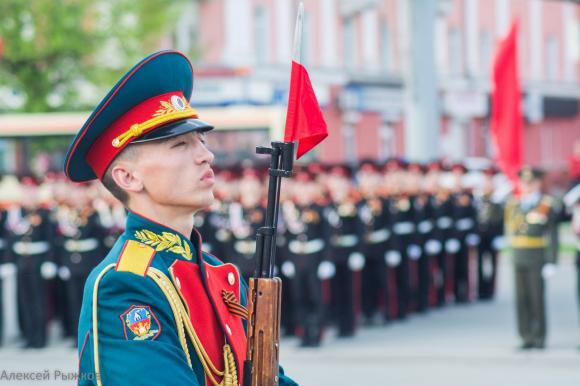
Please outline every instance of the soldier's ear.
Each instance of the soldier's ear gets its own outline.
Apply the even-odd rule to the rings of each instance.
[[[119,188],[129,193],[130,192],[136,193],[140,192],[144,190],[144,185],[140,175],[132,163],[124,161],[120,161],[113,166],[111,170],[111,176]]]

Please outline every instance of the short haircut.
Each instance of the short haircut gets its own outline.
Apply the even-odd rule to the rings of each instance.
[[[112,176],[112,170],[115,165],[121,160],[132,160],[136,158],[138,152],[136,146],[129,145],[121,151],[107,168],[102,178],[102,183],[107,190],[117,199],[124,205],[127,206],[128,204],[129,197],[126,191],[119,187],[115,181]]]

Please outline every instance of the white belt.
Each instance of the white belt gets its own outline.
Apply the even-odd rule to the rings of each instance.
[[[433,229],[433,225],[431,221],[429,220],[422,220],[418,225],[418,229],[420,233],[424,234],[429,232]]]
[[[389,239],[390,235],[390,233],[388,229],[380,229],[382,230],[378,230],[374,231],[367,235],[367,241],[372,244],[380,243],[385,241]]]
[[[31,255],[42,254],[48,252],[50,248],[50,244],[46,241],[28,242],[19,241],[14,243],[13,250],[16,254],[21,255]]]
[[[437,226],[441,229],[446,229],[450,228],[452,224],[452,220],[451,218],[446,216],[447,217],[442,217],[437,220]]]
[[[350,234],[352,235],[347,235],[335,236],[333,239],[333,246],[344,247],[351,247],[357,244],[358,240],[358,236]]]
[[[405,235],[413,233],[415,229],[415,225],[411,222],[402,222],[394,224],[393,229],[394,233],[398,235]]]
[[[324,242],[321,238],[308,241],[302,241],[294,240],[290,241],[288,245],[290,252],[297,254],[310,254],[320,252],[324,247]]]
[[[471,229],[474,225],[474,223],[473,219],[469,218],[463,218],[456,221],[456,226],[457,230],[464,231]]]
[[[99,244],[97,238],[89,238],[87,239],[76,240],[72,239],[66,240],[64,243],[64,249],[68,252],[88,252],[97,249]]]
[[[234,244],[234,249],[238,252],[242,254],[251,255],[249,254],[254,254],[256,250],[256,242],[252,240],[239,240],[241,241],[236,241]]]

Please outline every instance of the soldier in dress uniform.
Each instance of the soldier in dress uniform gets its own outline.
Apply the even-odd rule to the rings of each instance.
[[[216,253],[216,249],[219,244],[216,238],[216,234],[219,230],[218,225],[220,223],[214,220],[218,217],[217,211],[219,208],[219,204],[216,200],[208,210],[197,212],[194,217],[195,219],[195,227],[201,235],[203,242],[202,249],[209,253],[224,256],[226,255],[222,254]]]
[[[437,289],[437,305],[442,306],[446,304],[448,298],[453,291],[453,258],[450,254],[453,250],[453,234],[454,230],[453,215],[453,201],[451,192],[445,181],[447,177],[444,167],[438,161],[430,165],[430,170],[426,178],[430,179],[434,176],[432,200],[433,216],[435,223],[435,227],[433,231],[433,238],[431,242],[427,242],[426,247],[427,252],[436,257],[437,269],[434,279]]]
[[[246,289],[236,268],[202,251],[202,240],[194,226],[194,213],[210,206],[213,200],[214,173],[211,168],[213,154],[205,147],[205,133],[213,127],[198,119],[197,111],[188,104],[192,94],[193,74],[191,63],[181,52],[169,50],[155,53],[141,61],[120,80],[101,102],[73,140],[65,161],[65,172],[70,179],[77,182],[99,179],[129,210],[125,230],[104,259],[91,273],[86,282],[79,325],[79,385],[169,384],[182,385],[239,385],[242,379],[246,348],[245,319]],[[295,385],[280,369],[279,385]]]
[[[306,170],[299,170],[292,182],[293,195],[292,200],[285,202],[282,208],[286,230],[286,239],[288,243],[288,252],[287,259],[281,266],[282,273],[290,279],[290,289],[296,328],[302,331],[301,345],[305,347],[316,347],[321,343],[324,314],[324,303],[321,280],[330,279],[334,274],[334,267],[325,256],[328,237],[328,226],[323,216],[323,207],[317,203],[317,197],[320,193],[320,187],[314,180],[314,176]]]
[[[429,195],[423,188],[423,181],[425,177],[425,168],[422,164],[414,163],[408,166],[409,172],[406,179],[407,190],[413,204],[414,214],[414,221],[416,225],[415,243],[409,249],[409,255],[413,257],[417,263],[417,286],[415,290],[416,294],[417,310],[424,313],[428,308],[430,304],[429,296],[432,286],[431,282],[432,262],[433,256],[426,253],[425,246],[428,241],[432,239],[433,224],[431,203]]]
[[[17,288],[18,306],[22,331],[26,348],[43,348],[47,342],[47,329],[48,315],[47,302],[48,298],[46,280],[56,277],[56,266],[51,245],[54,235],[54,225],[50,220],[50,213],[45,209],[40,207],[37,194],[38,183],[33,176],[24,176],[21,180],[22,191],[21,200],[21,206],[11,208],[8,219],[10,253],[17,266]]]
[[[557,219],[559,212],[554,199],[542,193],[542,182],[543,172],[539,169],[526,166],[519,173],[521,197],[510,199],[506,205],[505,218],[506,229],[513,251],[513,258],[515,266],[515,277],[517,312],[518,331],[522,340],[522,349],[536,348],[541,349],[545,348],[546,326],[544,288],[544,279],[553,275],[558,254],[558,228]]]
[[[359,198],[352,181],[352,171],[347,165],[336,165],[330,169],[329,184],[329,191],[332,203],[326,207],[324,211],[325,217],[330,227],[329,251],[330,259],[334,264],[336,272],[331,282],[332,286],[332,308],[338,323],[338,337],[346,337],[354,335],[356,327],[357,309],[357,304],[360,298],[361,272],[365,263],[365,259],[361,252],[361,242],[362,226],[358,212]]]
[[[414,218],[414,211],[412,203],[408,193],[404,189],[405,185],[404,181],[406,165],[403,161],[395,160],[387,161],[387,168],[392,177],[393,184],[389,209],[392,222],[392,243],[386,257],[389,268],[394,269],[396,284],[396,317],[399,319],[405,319],[409,311],[411,277],[409,267],[411,258],[409,246],[414,245],[416,228]]]
[[[101,224],[99,215],[94,208],[86,186],[78,184],[69,186],[68,206],[57,218],[57,236],[60,247],[58,276],[65,283],[67,315],[73,331],[78,331],[78,322],[81,308],[83,289],[88,275],[98,264],[104,255],[108,252],[108,248],[104,245],[108,231]]]
[[[233,237],[232,244],[233,248],[229,256],[228,262],[232,263],[238,267],[243,277],[247,280],[255,273],[256,265],[255,257],[256,239],[257,229],[263,226],[266,211],[264,206],[261,181],[257,169],[250,167],[246,167],[242,172],[242,178],[238,181],[239,191],[239,202],[231,204],[229,209],[230,217],[230,227]]]
[[[380,308],[382,300],[383,311],[382,319],[386,321],[391,319],[388,302],[390,298],[389,288],[387,284],[387,269],[385,258],[391,234],[391,227],[389,213],[389,204],[388,197],[381,195],[381,179],[378,166],[374,161],[362,161],[357,174],[357,178],[362,198],[359,208],[359,214],[363,227],[362,247],[365,258],[365,264],[362,274],[362,290],[361,303],[363,315],[369,323]]]
[[[98,216],[100,224],[104,228],[105,232],[103,243],[104,247],[107,251],[111,249],[119,236],[123,233],[127,216],[126,211],[122,203],[103,187],[99,185],[98,195],[93,204]]]
[[[478,249],[478,298],[485,301],[494,297],[498,263],[497,260],[499,251],[502,246],[504,222],[503,221],[504,206],[493,196],[495,189],[493,178],[496,173],[495,169],[491,167],[486,169],[483,172],[484,177],[481,188],[481,193],[476,200],[478,232],[480,239]]]
[[[215,235],[215,244],[212,244],[212,254],[218,256],[222,256],[225,261],[229,260],[233,247],[233,239],[230,222],[231,218],[230,208],[234,202],[238,201],[239,194],[238,191],[237,176],[235,172],[236,167],[230,166],[223,169],[219,170],[216,176],[216,188],[214,192],[216,199],[212,206],[213,210],[209,220],[212,226],[216,228]]]
[[[50,186],[51,200],[49,209],[51,223],[55,224],[55,237],[51,241],[55,264],[58,266],[62,250],[61,240],[58,236],[58,219],[68,209],[68,202],[71,196],[70,186],[62,174],[51,173],[49,176],[48,173],[43,184]],[[49,287],[54,283],[54,291],[49,291],[51,298],[49,298],[49,303],[53,302],[55,306],[54,309],[56,318],[62,323],[62,333],[63,337],[76,339],[77,330],[73,328],[74,322],[70,320],[69,309],[67,302],[67,286],[65,281],[61,279],[57,270],[57,274],[54,279],[53,283],[49,283]]]
[[[452,168],[454,180],[454,188],[453,197],[454,201],[453,212],[453,218],[455,226],[454,235],[458,243],[458,249],[454,253],[455,258],[454,273],[454,289],[455,301],[458,303],[466,303],[470,301],[472,289],[473,279],[471,274],[473,264],[471,256],[474,248],[479,242],[479,236],[475,233],[477,229],[476,218],[476,211],[473,196],[470,190],[465,187],[465,177],[467,170],[465,166],[461,164],[455,164]]]

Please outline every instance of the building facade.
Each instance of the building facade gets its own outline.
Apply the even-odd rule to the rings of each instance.
[[[329,137],[317,151],[316,158],[330,162],[397,156],[424,159],[439,157],[456,160],[472,157],[493,157],[489,129],[492,60],[498,40],[505,36],[513,19],[519,19],[519,63],[525,120],[524,129],[524,161],[555,170],[565,168],[575,141],[580,141],[579,99],[580,95],[580,6],[569,1],[516,0],[430,0],[305,0],[304,36],[300,59],[308,69],[329,126]],[[226,115],[228,106],[269,105],[285,111],[297,0],[207,0],[196,2],[177,28],[177,37],[195,27],[195,39],[176,38],[176,45],[197,44],[199,55],[196,61],[197,73],[193,103],[201,106],[222,106]],[[434,90],[426,106],[433,106],[433,115],[419,123],[425,127],[408,135],[418,110],[409,107],[409,102],[428,80]],[[411,141],[425,141],[425,134],[429,139],[428,149],[418,155],[412,151]],[[425,9],[426,3],[433,6],[432,15],[420,15],[417,9]],[[433,72],[433,80],[422,76],[427,72]]]

